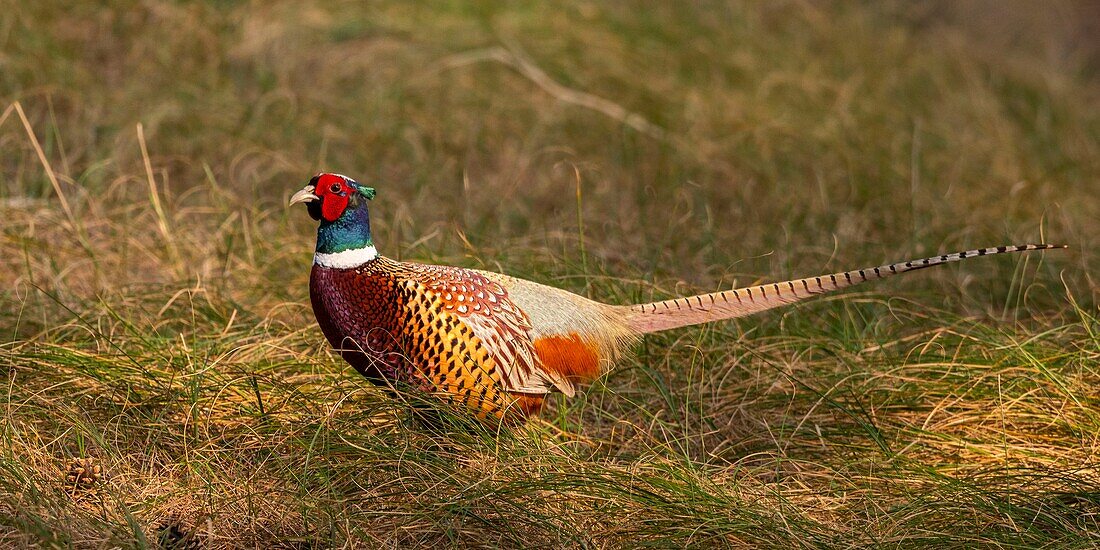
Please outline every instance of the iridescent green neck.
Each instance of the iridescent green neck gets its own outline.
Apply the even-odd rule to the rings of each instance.
[[[316,252],[320,254],[333,254],[358,249],[373,247],[368,211],[365,200],[353,200],[341,216],[334,223],[322,219],[319,226],[317,235]]]

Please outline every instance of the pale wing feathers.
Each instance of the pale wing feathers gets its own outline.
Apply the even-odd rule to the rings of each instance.
[[[555,387],[570,397],[575,394],[574,384],[563,378],[555,376],[543,369],[536,355],[531,334],[531,325],[527,316],[506,298],[501,299],[502,309],[490,315],[481,314],[462,317],[463,322],[467,324],[488,350],[502,369],[502,384],[506,390],[526,393],[548,393]]]
[[[478,271],[453,267],[419,264],[406,264],[417,281],[424,285],[427,291],[439,299],[443,314],[457,316],[473,333],[492,356],[500,369],[502,385],[506,390],[525,393],[547,393],[556,388],[570,396],[575,394],[575,386],[563,377],[543,369],[536,354],[532,334],[532,326],[527,314],[514,303],[503,285],[490,279]]]
[[[1065,248],[1064,245],[1030,244],[979,249],[832,274],[662,301],[636,305],[627,307],[626,324],[638,333],[648,333],[715,321],[740,317],[799,301],[821,294],[841,289],[871,280],[885,278],[898,274],[974,257],[1003,253]]]
[[[507,288],[511,300],[526,313],[532,324],[531,334],[534,341],[547,337],[575,335],[596,350],[605,368],[610,367],[623,349],[636,341],[638,335],[624,323],[625,308],[603,304],[565,290],[497,273],[479,272],[488,278],[499,283]]]

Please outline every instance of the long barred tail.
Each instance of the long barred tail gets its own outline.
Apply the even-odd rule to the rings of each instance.
[[[759,312],[872,280],[885,278],[898,274],[979,256],[1015,252],[1066,248],[1066,245],[1029,244],[972,250],[875,267],[713,293],[630,306],[626,318],[628,325],[640,333],[649,333],[698,324],[740,317]]]

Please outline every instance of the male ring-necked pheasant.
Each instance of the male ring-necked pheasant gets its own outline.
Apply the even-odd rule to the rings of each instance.
[[[606,305],[557,288],[488,271],[394,261],[378,254],[372,240],[367,205],[376,191],[340,174],[321,173],[291,197],[290,204],[306,202],[310,216],[320,221],[310,284],[311,303],[323,334],[348,363],[376,383],[400,383],[465,407],[482,420],[521,420],[541,409],[545,395],[556,390],[572,397],[578,385],[595,379],[621,352],[642,334],[743,316],[871,280],[977,256],[1057,248],[1063,245],[1021,245],[979,249],[846,272],[629,306]]]

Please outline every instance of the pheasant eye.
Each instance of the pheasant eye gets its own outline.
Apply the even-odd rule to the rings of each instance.
[[[340,184],[338,183],[333,183],[330,187],[330,189],[329,189],[331,193],[339,193],[342,189]]]

